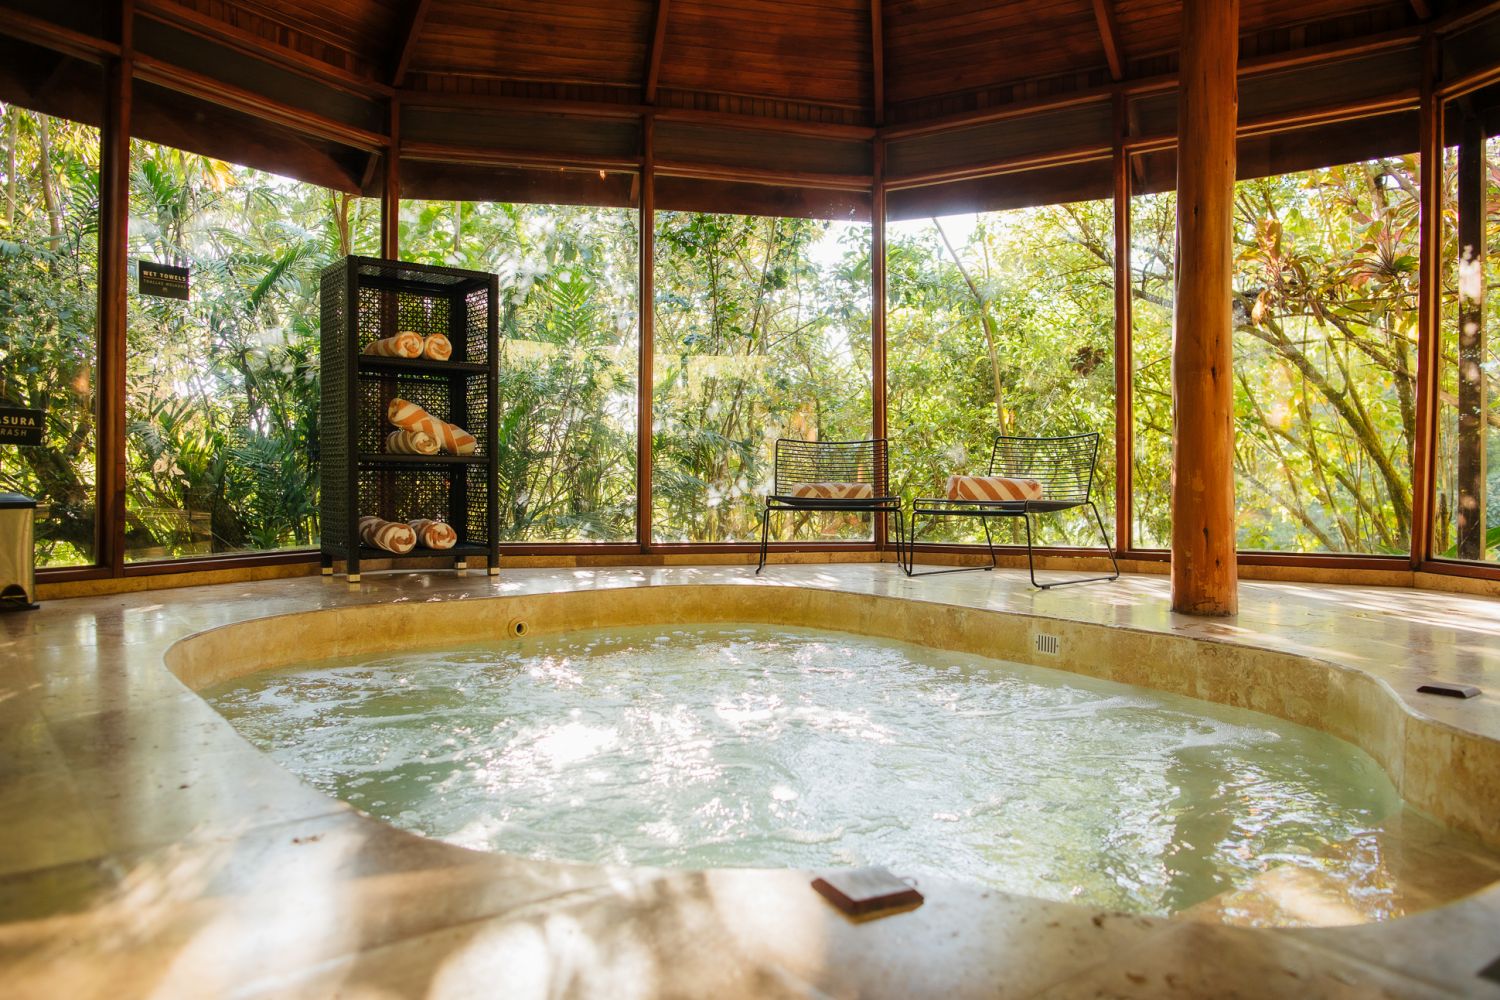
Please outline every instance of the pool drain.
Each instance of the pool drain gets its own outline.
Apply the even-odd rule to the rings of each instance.
[[[509,635],[516,638],[524,637],[528,631],[528,624],[522,619],[516,618],[509,621],[507,628]]]

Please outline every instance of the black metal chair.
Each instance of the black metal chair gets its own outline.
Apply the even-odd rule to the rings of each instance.
[[[1097,432],[1059,437],[996,437],[988,475],[1039,481],[1043,495],[1037,500],[956,500],[945,498],[922,498],[914,501],[904,568],[908,576],[967,571],[975,569],[993,570],[997,564],[990,523],[993,518],[1021,517],[1025,526],[1029,574],[1033,585],[1043,590],[1065,585],[1117,579],[1120,573],[1102,518],[1090,496],[1099,442]],[[1031,515],[1056,512],[1085,506],[1090,508],[1104,540],[1104,546],[1113,567],[1113,574],[1058,581],[1042,585],[1035,577]],[[982,519],[992,565],[914,572],[914,553],[919,517],[973,517]]]
[[[904,565],[904,520],[901,499],[891,494],[888,483],[887,445],[884,439],[857,441],[809,441],[780,438],[776,443],[772,493],[767,496],[762,518],[762,533],[758,574],[766,565],[770,517],[772,513],[844,512],[849,513],[894,514],[898,564]],[[844,499],[795,495],[800,485],[835,483],[869,487],[869,497]]]

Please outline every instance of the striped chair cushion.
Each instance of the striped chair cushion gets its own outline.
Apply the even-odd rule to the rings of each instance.
[[[860,500],[873,498],[873,489],[870,483],[833,482],[819,482],[817,483],[793,483],[789,495],[794,498],[807,499]]]
[[[1038,480],[992,476],[977,476],[951,475],[947,480],[946,497],[951,500],[988,501],[1015,501],[1040,500],[1043,496],[1043,486]]]

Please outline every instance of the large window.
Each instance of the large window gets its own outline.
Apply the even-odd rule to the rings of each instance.
[[[99,132],[91,127],[0,103],[0,140],[3,144],[3,223],[0,227],[0,403],[46,410],[44,441],[40,447],[0,446],[0,489],[24,493],[39,500],[36,522],[36,560],[39,566],[85,565],[95,561],[97,290],[97,243],[99,216]]]
[[[1467,99],[1449,116],[1451,130],[1444,171],[1443,289],[1439,351],[1438,445],[1436,467],[1433,548],[1438,557],[1500,563],[1500,137],[1496,137],[1493,112],[1488,127],[1480,108]]]
[[[1049,436],[1098,431],[1100,446],[1092,495],[1108,525],[1114,502],[1114,338],[1112,201],[1090,201],[888,224],[888,418],[893,445],[894,484],[902,496],[941,496],[948,475],[986,473],[996,435]],[[1042,541],[1099,546],[1098,528],[1086,510],[1036,518]],[[983,530],[975,519],[951,518],[925,522],[919,541],[983,541]],[[1006,521],[995,541],[1017,541],[1020,524]]]
[[[378,245],[378,204],[338,192],[150,143],[133,140],[131,150],[127,394],[127,559],[140,560],[312,546],[318,543],[317,419],[319,395],[319,271],[348,253],[374,253]],[[134,278],[138,260],[189,267],[189,301],[140,295]]]
[[[1239,548],[1248,550],[1393,554],[1409,552],[1415,407],[1419,229],[1417,157],[1398,156],[1239,181],[1235,191],[1234,299],[1235,463]],[[1165,545],[1170,539],[1170,348],[1175,198],[1169,193],[1136,197],[1132,206],[1132,277],[1136,463],[1135,500],[1138,545]]]
[[[812,440],[853,440],[871,437],[870,315],[870,226],[863,224],[806,219],[663,211],[656,217],[655,385],[653,395],[653,538],[668,542],[720,542],[759,539],[762,499],[770,488],[775,441],[782,437]],[[871,538],[870,516],[834,514],[784,516],[772,522],[773,538],[813,541]]]
[[[506,541],[599,542],[635,540],[636,398],[638,337],[637,302],[639,249],[638,214],[634,209],[474,202],[408,201],[402,204],[400,239],[402,259],[495,272],[500,275],[501,333],[498,440],[501,539]]]

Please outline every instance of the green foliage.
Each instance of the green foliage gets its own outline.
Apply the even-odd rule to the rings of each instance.
[[[498,272],[501,280],[501,365],[498,428],[501,538],[508,541],[621,541],[635,538],[635,375],[638,338],[635,302],[638,283],[638,218],[634,211],[495,203],[403,202],[400,246],[406,259]]]
[[[1236,185],[1235,299],[1236,487],[1241,549],[1398,553],[1410,550],[1412,445],[1414,440],[1418,222],[1416,157],[1393,158],[1244,181]],[[1137,531],[1141,544],[1166,544],[1170,537],[1170,364],[1174,197],[1167,194],[1136,198],[1133,210],[1132,295],[1135,304],[1136,490]]]
[[[0,400],[47,410],[44,445],[36,447],[0,449],[0,489],[26,493],[39,499],[36,535],[38,565],[49,566],[92,563],[95,546],[96,360],[98,189],[98,132],[94,128],[0,104],[0,139],[6,148],[3,225],[0,229]]]
[[[376,252],[377,206],[357,198],[138,141],[132,145],[130,256],[192,266],[191,302],[129,296],[127,373],[127,541],[131,559],[314,545],[318,488],[318,271],[347,252]],[[1418,209],[1416,157],[1391,158],[1240,182],[1235,199],[1236,467],[1241,547],[1285,551],[1404,552],[1410,548],[1415,427]],[[653,441],[653,536],[664,541],[755,539],[776,438],[862,439],[871,433],[869,227],[821,221],[670,212],[657,215]],[[905,496],[935,492],[950,472],[985,470],[994,434],[1101,433],[1094,497],[1114,517],[1113,206],[1099,201],[888,225],[888,410],[895,488]],[[533,541],[622,541],[635,537],[638,215],[625,209],[405,201],[400,219],[402,252],[411,260],[498,271],[503,289],[499,438],[503,538]],[[43,566],[93,560],[96,430],[98,131],[0,104],[5,219],[0,234],[0,397],[48,410],[45,447],[11,450],[0,462],[0,487],[39,496],[38,553]],[[1165,545],[1170,538],[1172,289],[1175,202],[1170,192],[1133,199],[1131,258],[1134,528],[1137,545]],[[1451,161],[1446,167],[1435,534],[1438,551],[1452,552],[1456,479],[1456,238]],[[820,515],[776,524],[780,538],[868,538],[869,518]],[[1500,286],[1500,140],[1491,140],[1486,287]],[[1489,418],[1488,556],[1500,558],[1500,436]],[[1090,523],[1045,518],[1044,541],[1095,544]],[[1490,400],[1500,397],[1500,339],[1492,336],[1481,368]],[[972,524],[935,525],[928,540],[976,540]],[[1489,324],[1500,324],[1500,294],[1490,293]]]
[[[187,265],[192,270],[190,302],[130,295],[127,337],[127,555],[134,559],[310,546],[317,543],[318,294],[319,271],[349,252],[373,253],[378,233],[376,206],[354,197],[137,140],[132,146],[130,251],[132,258]]]
[[[776,438],[841,440],[868,438],[871,433],[869,326],[869,226],[811,220],[673,212],[657,215],[655,387],[653,394],[653,534],[663,541],[725,541],[759,539],[761,499],[769,490]],[[869,538],[868,516],[811,515],[772,522],[778,538]]]
[[[1110,202],[1099,201],[888,225],[889,294],[887,320],[890,379],[888,419],[893,441],[893,483],[902,496],[941,496],[947,475],[987,473],[996,434],[1041,436],[1096,431],[1102,436],[1092,495],[1109,521],[1114,489],[1113,246]],[[1042,541],[1098,546],[1098,528],[1085,518],[1061,514],[1038,519]],[[923,541],[982,541],[982,529],[965,518],[932,523]]]

